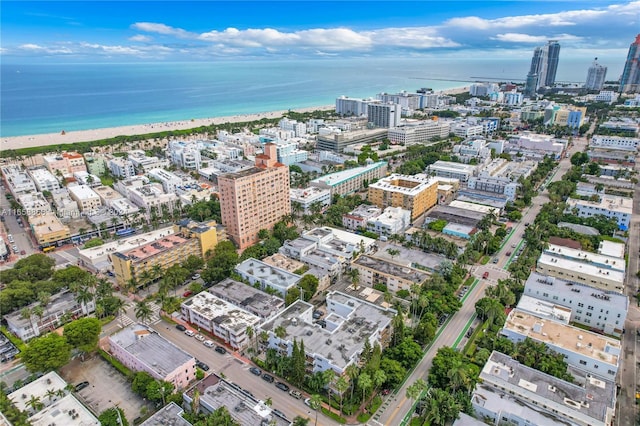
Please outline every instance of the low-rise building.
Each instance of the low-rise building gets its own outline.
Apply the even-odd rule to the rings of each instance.
[[[220,339],[235,350],[241,350],[252,344],[247,334],[247,328],[254,329],[261,320],[261,318],[241,308],[206,291],[204,291],[182,303],[181,308],[182,318],[196,327],[200,329],[204,329]]]
[[[179,405],[172,401],[161,409],[156,412],[139,425],[142,426],[163,426],[167,425],[176,426],[192,426],[192,424],[183,417],[184,409]]]
[[[58,242],[69,240],[71,236],[70,228],[62,223],[55,213],[51,212],[27,217],[37,243],[42,247],[49,246]]]
[[[439,160],[427,167],[427,173],[438,177],[453,178],[457,179],[461,182],[467,182],[470,178],[476,174],[476,167],[472,165]]]
[[[506,195],[508,199],[512,201],[516,199],[517,195],[518,183],[507,177],[470,177],[467,183],[467,188],[475,190]]]
[[[621,337],[629,306],[628,296],[617,292],[608,292],[586,285],[560,279],[556,277],[539,274],[534,272],[529,277],[526,282],[523,296],[530,296],[547,303],[552,303],[570,309],[569,321],[578,323],[605,334]]]
[[[84,154],[85,162],[86,166],[89,173],[98,176],[102,176],[108,170],[104,156],[99,154],[86,153]]]
[[[124,198],[119,198],[111,201],[108,205],[113,211],[117,216],[124,217],[130,217],[140,211],[140,209],[128,200]]]
[[[85,303],[78,303],[73,293],[66,291],[52,295],[46,309],[42,307],[42,316],[37,315],[34,311],[37,311],[41,305],[38,301],[26,307],[29,309],[29,317],[25,318],[22,311],[17,311],[3,316],[10,332],[22,340],[26,341],[46,333],[55,329],[60,326],[65,318],[76,318],[85,316],[95,311],[95,304],[92,300]]]
[[[165,193],[176,193],[176,187],[183,184],[183,179],[179,177],[175,174],[166,170],[158,168],[155,168],[147,173],[148,176],[160,182]]]
[[[124,158],[118,157],[114,157],[109,160],[107,164],[110,172],[113,175],[120,178],[128,178],[132,177],[136,175],[135,169],[133,163],[129,160]]]
[[[170,163],[168,159],[161,159],[155,156],[147,156],[144,150],[133,150],[128,152],[128,158],[132,163],[134,169],[147,173],[153,170],[158,169],[163,169],[169,167]]]
[[[236,266],[235,270],[242,278],[248,280],[253,285],[258,284],[262,290],[270,288],[280,294],[283,299],[286,295],[288,290],[299,283],[301,276],[289,272],[283,269],[268,264],[254,258],[250,258]]]
[[[593,375],[613,381],[618,371],[621,351],[621,342],[611,338],[552,320],[539,317],[514,308],[508,315],[502,330],[501,334],[516,343],[529,338],[539,343],[543,343],[552,350],[564,356],[568,364]]]
[[[387,290],[395,293],[399,290],[410,290],[411,286],[415,284],[422,285],[431,275],[424,271],[399,264],[384,259],[376,258],[365,255],[361,255],[351,263],[351,267],[359,270],[359,283],[371,287],[377,284],[382,284],[386,286]]]
[[[186,141],[170,141],[168,145],[168,154],[170,161],[178,167],[193,170],[200,170],[202,158],[201,152],[204,147],[202,143],[184,142]]]
[[[366,341],[373,347],[376,343],[383,349],[387,347],[391,337],[391,324],[396,311],[389,308],[384,308],[340,292],[331,292],[326,296],[327,314],[323,319],[326,325],[322,327],[314,322],[312,317],[314,306],[306,302],[299,300],[290,305],[276,317],[262,324],[259,328],[269,334],[267,346],[291,357],[294,339],[298,342],[304,342],[307,362],[307,373],[313,373],[331,369],[339,375],[343,374],[349,365],[358,363]],[[280,334],[277,330],[284,330],[284,335]]]
[[[365,144],[380,141],[387,137],[388,132],[388,128],[365,130],[341,130],[336,127],[326,127],[320,129],[317,138],[317,149],[337,152],[341,154],[348,145]]]
[[[442,120],[429,120],[410,123],[404,123],[396,127],[388,129],[388,140],[393,144],[408,146],[431,143],[434,138],[444,138],[448,136],[450,132],[450,122]]]
[[[553,244],[549,244],[543,251],[545,253],[554,256],[566,259],[579,261],[593,265],[603,269],[618,271],[624,274],[626,270],[625,259],[622,257],[611,256],[599,253],[595,253],[563,246]]]
[[[587,150],[587,156],[591,162],[606,163],[616,166],[620,165],[625,166],[633,166],[636,162],[634,153],[629,151],[598,148],[591,148]]]
[[[435,207],[428,213],[427,218],[434,220],[442,219],[450,223],[460,224],[475,227],[477,224],[486,214],[482,212],[473,211],[448,205],[439,205]]]
[[[437,194],[438,180],[423,174],[413,176],[409,175],[393,174],[389,176],[382,178],[376,182],[369,185],[368,190],[368,200],[374,204],[381,208],[394,207],[399,207],[410,211],[412,220],[416,219],[426,211],[437,204]]]
[[[624,137],[620,136],[610,135],[593,135],[589,142],[589,146],[594,148],[615,149],[627,151],[637,151],[640,140],[639,138]]]
[[[491,214],[497,217],[501,213],[501,208],[494,206],[481,204],[477,203],[458,200],[455,200],[451,202],[449,206],[455,208],[477,213],[486,216],[487,214]]]
[[[480,373],[478,382],[471,398],[471,403],[477,417],[490,421],[494,424],[505,424],[539,426],[545,426],[551,424],[565,424],[575,426],[609,426],[613,421],[616,402],[616,386],[615,381],[592,377],[588,374],[578,377],[576,383],[570,383],[522,364],[507,355],[494,351],[491,355]]]
[[[91,189],[99,196],[102,205],[107,206],[111,206],[114,201],[123,199],[123,195],[119,193],[119,192],[108,186],[103,186],[102,185]]]
[[[331,204],[331,190],[311,186],[307,188],[290,188],[290,198],[292,206],[292,211],[296,211],[294,202],[298,205],[297,211],[306,214],[310,214],[313,205],[319,205],[322,211]]]
[[[102,184],[101,180],[100,180],[99,176],[94,175],[89,173],[85,171],[80,171],[75,173],[74,171],[73,176],[77,183],[81,185],[86,185],[93,188],[94,187],[101,186]]]
[[[56,190],[60,188],[60,184],[58,180],[49,170],[44,167],[37,167],[29,169],[28,168],[28,172],[36,186],[37,190],[41,192],[46,191],[50,192]]]
[[[266,319],[270,318],[279,312],[284,306],[284,300],[276,296],[267,293],[248,285],[229,278],[227,278],[208,289],[209,293],[246,311],[262,319]]]
[[[60,173],[64,176],[72,176],[74,172],[87,171],[83,155],[73,152],[64,152],[64,153],[46,156],[43,156],[44,165],[51,173],[55,174]]]
[[[610,195],[605,195],[598,201],[594,201],[569,198],[566,201],[567,206],[565,212],[575,214],[580,217],[590,217],[602,215],[608,218],[615,218],[621,230],[628,230],[632,213],[633,203],[633,199],[629,198]]]
[[[589,263],[560,257],[546,253],[542,253],[537,261],[536,271],[542,274],[552,276],[572,282],[582,284],[602,290],[622,293],[624,289],[624,284],[625,274],[619,271],[605,268]]]
[[[361,229],[366,229],[367,223],[368,220],[376,217],[382,214],[382,209],[376,206],[361,204],[350,212],[343,215],[342,221],[344,228],[354,231]]]
[[[310,186],[331,190],[331,197],[335,194],[343,195],[347,195],[357,191],[364,187],[364,182],[373,182],[385,176],[387,172],[387,162],[383,161],[379,161],[367,165],[329,174],[310,181]]]
[[[196,378],[196,367],[194,357],[159,335],[156,331],[141,324],[133,324],[108,337],[109,353],[120,362],[134,372],[145,371],[156,379],[172,383],[178,389],[183,389]]]
[[[69,191],[70,197],[77,202],[80,210],[85,214],[98,209],[102,205],[101,200],[97,193],[87,185],[76,185],[66,187]]]
[[[154,208],[160,214],[163,206],[171,211],[172,211],[177,201],[178,197],[175,193],[164,193],[161,186],[158,184],[149,184],[136,188],[130,188],[128,196],[129,200],[139,207],[145,209],[148,215]]]
[[[10,165],[2,166],[0,169],[2,173],[6,186],[14,197],[23,194],[37,191],[36,185],[29,175],[17,165],[12,164]]]
[[[400,234],[411,225],[411,211],[398,207],[387,207],[382,214],[374,218],[368,219],[366,229],[381,236],[388,236],[396,234]]]

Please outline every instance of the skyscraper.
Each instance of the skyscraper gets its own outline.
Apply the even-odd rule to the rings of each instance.
[[[549,87],[554,86],[559,59],[560,45],[557,40],[550,40],[546,46],[536,47],[532,58],[529,74],[528,72],[524,93],[530,96],[536,93],[541,87]]]
[[[597,58],[595,58],[591,67],[589,67],[586,82],[584,87],[588,90],[601,90],[604,84],[606,78],[607,68],[597,63]]]
[[[240,249],[244,249],[259,241],[258,234],[261,229],[269,230],[286,215],[291,214],[289,171],[288,167],[277,162],[277,145],[269,143],[264,146],[264,153],[256,156],[255,167],[238,172],[221,175],[218,179],[220,198],[222,223],[226,228],[228,235]]]
[[[620,92],[638,92],[640,85],[640,70],[639,66],[640,48],[640,34],[638,34],[634,42],[630,46],[627,58],[620,83]]]

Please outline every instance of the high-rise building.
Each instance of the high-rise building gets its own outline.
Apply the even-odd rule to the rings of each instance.
[[[368,121],[377,127],[390,128],[395,127],[400,124],[401,116],[401,106],[393,103],[387,103],[383,104],[370,104],[367,111],[368,117]]]
[[[640,66],[639,62],[640,58],[640,34],[638,34],[634,42],[630,46],[624,68],[620,83],[620,92],[638,92],[640,87]]]
[[[271,229],[282,217],[291,213],[289,171],[287,166],[277,162],[277,145],[269,143],[264,146],[264,154],[256,155],[255,167],[237,172],[225,174],[218,177],[220,197],[222,223],[227,229],[227,234],[241,250],[258,242],[258,232],[262,229]]]
[[[525,94],[530,96],[536,93],[541,87],[552,87],[555,83],[556,73],[559,60],[560,44],[555,40],[550,40],[546,46],[536,47],[533,55],[529,72],[526,79]]]
[[[588,90],[600,90],[603,88],[604,84],[606,78],[607,68],[597,63],[597,58],[595,58],[592,65],[589,67],[586,82],[584,87]]]

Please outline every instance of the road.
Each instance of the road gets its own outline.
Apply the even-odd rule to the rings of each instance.
[[[32,238],[28,232],[18,224],[16,215],[5,195],[6,190],[4,185],[0,185],[0,211],[1,215],[4,219],[4,221],[0,223],[0,235],[9,246],[9,248],[11,255],[6,263],[7,264],[14,262],[23,256],[13,253],[11,247],[15,244],[18,248],[19,251],[23,250],[26,252],[25,256],[38,252],[37,247],[34,248]],[[8,238],[8,234],[12,235],[15,241],[14,243],[9,243]]]
[[[496,283],[498,278],[509,276],[504,271],[511,257],[505,254],[509,251],[513,252],[512,244],[521,245],[526,223],[533,223],[543,204],[549,201],[547,195],[543,192],[532,199],[532,205],[524,212],[521,221],[512,225],[512,231],[504,245],[494,257],[498,257],[498,264],[477,265],[472,268],[472,274],[479,279],[478,283],[464,298],[462,307],[449,321],[435,339],[414,371],[401,387],[396,394],[390,396],[374,416],[375,420],[384,425],[400,425],[414,407],[414,402],[406,397],[406,389],[421,377],[426,381],[433,358],[441,346],[454,346],[464,334],[475,316],[475,303],[484,296],[485,290],[489,285]],[[560,161],[559,165],[549,181],[559,181],[571,166],[570,157],[576,152],[583,151],[587,143],[586,138],[575,138],[573,145],[569,147],[566,157]],[[481,276],[485,271],[489,271],[489,280],[483,280]]]

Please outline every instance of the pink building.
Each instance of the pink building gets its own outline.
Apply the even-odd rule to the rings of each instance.
[[[65,176],[72,175],[76,172],[87,172],[85,161],[83,155],[73,152],[65,152],[65,153],[48,156],[43,156],[44,163],[48,170],[55,175],[58,170]]]
[[[255,167],[237,172],[223,175],[218,178],[221,208],[222,223],[226,227],[228,235],[240,249],[244,249],[258,242],[258,232],[262,229],[269,230],[286,215],[291,214],[289,170],[287,166],[277,162],[277,149],[275,144],[268,143],[264,148],[264,153],[256,156]]]
[[[133,324],[109,337],[110,353],[125,366],[135,372],[145,371],[157,379],[173,383],[176,389],[182,389],[195,379],[196,369],[194,357],[184,351],[162,337],[154,331],[141,324]]]

